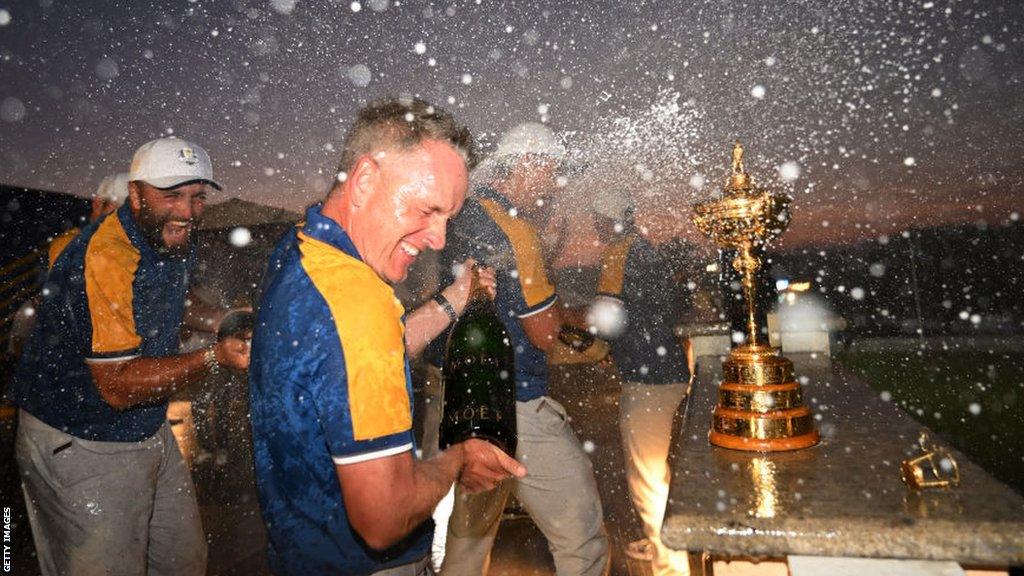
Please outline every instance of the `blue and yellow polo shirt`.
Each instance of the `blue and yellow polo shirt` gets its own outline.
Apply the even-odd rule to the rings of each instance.
[[[189,276],[195,255],[182,259],[162,257],[147,243],[127,203],[118,210],[87,226],[67,244],[51,267],[42,290],[43,301],[37,310],[38,321],[27,343],[9,395],[13,402],[39,419],[74,436],[89,440],[134,442],[145,439],[156,433],[166,418],[166,400],[117,411],[105,402],[97,389],[87,364],[128,360],[139,356],[160,357],[177,355]]]
[[[516,211],[512,204],[498,192],[488,187],[476,189],[456,218],[449,222],[446,248],[440,253],[441,285],[446,286],[454,280],[453,267],[470,257],[495,268],[497,275],[496,306],[514,345],[517,401],[528,401],[547,394],[547,358],[545,352],[531,344],[519,320],[547,309],[556,302],[555,287],[549,282],[538,235],[532,225],[516,216]],[[439,366],[448,335],[446,330],[432,345],[432,361]]]
[[[428,554],[433,532],[432,520],[421,524],[402,542],[382,553],[366,546],[349,524],[335,466],[398,454],[413,449],[411,381],[404,343],[403,309],[390,286],[365,264],[345,231],[315,206],[307,211],[305,223],[285,235],[272,253],[257,314],[249,376],[256,475],[263,517],[268,527],[270,560],[275,575],[364,574],[417,560]]]
[[[672,321],[680,319],[680,312],[687,303],[686,296],[676,285],[669,268],[654,248],[638,234],[627,234],[606,247],[602,256],[597,298],[610,298],[622,305],[626,313],[626,330],[615,339],[610,340],[612,357],[625,381],[653,384],[681,383],[689,381],[689,372],[684,351],[674,336]]]

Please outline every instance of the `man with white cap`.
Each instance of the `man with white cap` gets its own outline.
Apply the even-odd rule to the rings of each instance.
[[[547,355],[558,339],[562,328],[561,306],[545,269],[538,233],[521,215],[544,204],[555,189],[555,177],[566,150],[555,134],[543,124],[527,123],[512,128],[501,139],[495,153],[478,168],[473,179],[478,185],[458,216],[449,225],[449,243],[440,256],[441,271],[450,275],[454,265],[470,257],[495,267],[498,277],[495,303],[515,348],[517,439],[516,458],[530,470],[525,477],[506,480],[498,490],[473,496],[457,487],[453,513],[449,521],[442,575],[484,574],[507,496],[512,491],[547,538],[558,574],[600,575],[608,569],[608,543],[603,524],[603,513],[591,463],[570,426],[565,408],[548,396]],[[443,344],[447,334],[434,342]]]
[[[94,222],[103,216],[113,212],[121,206],[128,195],[128,173],[120,173],[106,176],[92,196],[89,218],[89,223]],[[48,247],[48,256],[49,268],[52,268],[58,256],[81,231],[79,227],[74,227],[55,237]]]
[[[150,141],[136,151],[128,179],[128,201],[119,210],[87,226],[63,251],[46,278],[37,324],[25,348],[9,396],[20,409],[16,454],[40,566],[44,574],[204,574],[206,563],[206,546],[191,479],[166,420],[167,398],[224,366],[243,369],[248,367],[248,345],[241,338],[227,337],[208,349],[178,354],[179,331],[185,318],[189,274],[194,258],[193,231],[210,189],[218,188],[208,155],[200,146],[173,137]],[[216,316],[195,322],[216,326]]]
[[[654,576],[665,576],[687,572],[686,554],[671,551],[661,543],[660,532],[668,497],[669,481],[668,454],[674,414],[686,393],[693,367],[686,350],[675,338],[672,322],[680,320],[688,295],[679,290],[669,268],[652,245],[638,232],[634,220],[634,204],[628,193],[618,188],[608,187],[595,192],[590,205],[595,229],[605,247],[602,255],[597,296],[588,311],[574,310],[569,314],[574,324],[587,328],[611,343],[611,354],[621,379],[620,406],[620,429],[626,460],[626,475],[631,499],[642,521],[646,540],[631,543],[626,551],[630,556],[651,560]]]

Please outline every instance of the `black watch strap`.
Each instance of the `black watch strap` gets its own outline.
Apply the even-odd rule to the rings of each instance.
[[[435,294],[432,298],[445,312],[448,316],[451,322],[455,322],[458,318],[458,315],[449,300],[446,298],[440,292]]]

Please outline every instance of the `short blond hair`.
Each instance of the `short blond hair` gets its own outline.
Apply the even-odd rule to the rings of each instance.
[[[346,137],[337,172],[348,172],[359,158],[377,151],[389,149],[410,150],[426,140],[434,140],[449,144],[463,157],[469,170],[475,166],[477,158],[474,141],[470,132],[466,127],[458,124],[450,113],[423,100],[403,98],[376,101],[360,110]]]

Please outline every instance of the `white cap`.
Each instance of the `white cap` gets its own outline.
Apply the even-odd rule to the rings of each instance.
[[[157,188],[164,189],[171,188],[188,182],[204,181],[209,183],[219,190],[223,187],[213,179],[212,165],[208,154],[203,148],[191,142],[174,137],[169,137],[150,141],[142,145],[134,155],[129,176],[130,181],[143,181]]]
[[[553,131],[548,127],[542,124],[534,122],[528,122],[515,126],[506,132],[499,141],[497,148],[492,157],[497,159],[512,156],[533,154],[546,156],[561,160],[566,154],[566,148]]]
[[[129,174],[124,172],[113,175],[107,175],[101,182],[93,196],[110,202],[117,205],[121,205],[128,196],[128,190]]]
[[[599,189],[597,193],[592,197],[591,204],[591,209],[597,214],[609,219],[616,220],[624,220],[628,211],[633,207],[632,199],[625,193],[613,187]]]

